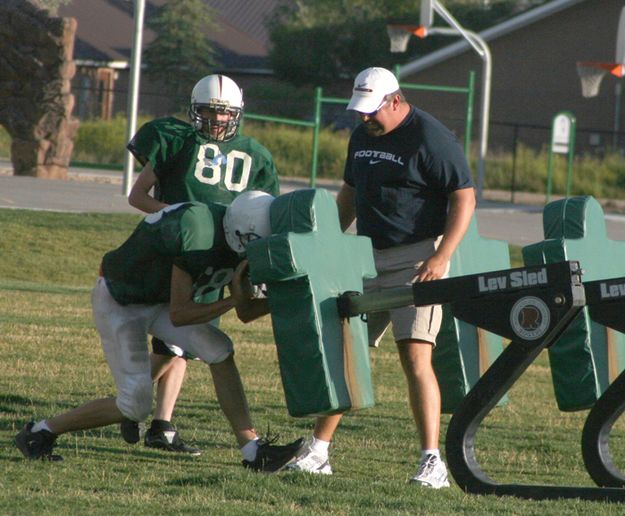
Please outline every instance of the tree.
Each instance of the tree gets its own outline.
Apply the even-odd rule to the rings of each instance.
[[[32,0],[33,4],[38,6],[49,11],[50,15],[56,16],[58,9],[60,5],[67,5],[72,0]]]
[[[350,78],[365,67],[373,65],[391,67],[398,60],[390,53],[386,27],[386,21],[390,15],[398,17],[415,15],[418,7],[415,3],[398,0],[298,0],[289,6],[285,6],[276,11],[269,29],[272,46],[270,57],[273,69],[278,77],[298,85],[332,85],[340,77]]]
[[[209,74],[216,63],[215,53],[208,35],[209,31],[218,31],[215,21],[216,13],[202,0],[171,0],[158,9],[155,15],[147,20],[147,24],[157,35],[155,39],[144,52],[144,61],[146,65],[146,74],[152,79],[159,81],[175,96],[188,98],[194,84],[202,77]]]

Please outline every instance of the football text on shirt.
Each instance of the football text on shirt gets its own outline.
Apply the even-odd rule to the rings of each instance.
[[[363,158],[371,158],[370,164],[374,164],[383,160],[390,161],[398,164],[403,166],[404,163],[401,157],[391,153],[379,151],[371,150],[359,150],[354,153],[354,159]]]

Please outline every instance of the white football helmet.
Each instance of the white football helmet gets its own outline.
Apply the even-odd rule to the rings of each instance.
[[[211,134],[211,128],[220,127],[225,128],[216,140],[225,141],[232,139],[236,134],[242,117],[243,107],[243,100],[242,91],[234,81],[225,75],[213,74],[205,77],[198,81],[192,90],[190,106],[188,113],[194,128],[210,139],[215,139]],[[199,112],[200,108],[207,108],[218,113],[228,113],[231,118],[227,121],[217,121],[203,117]]]
[[[240,254],[244,252],[247,244],[253,240],[266,237],[271,235],[270,216],[270,206],[275,197],[264,192],[255,190],[245,192],[236,197],[227,209],[223,221],[226,242],[231,249]]]

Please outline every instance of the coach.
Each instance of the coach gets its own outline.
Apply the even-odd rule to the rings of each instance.
[[[416,281],[428,281],[443,278],[448,274],[450,258],[466,232],[475,208],[474,186],[466,159],[454,135],[431,115],[407,103],[395,76],[385,68],[367,68],[356,77],[348,109],[357,112],[362,122],[351,135],[344,173],[344,181],[337,198],[341,226],[344,231],[357,219],[357,234],[371,237],[378,277],[365,281],[364,292],[378,292],[411,284]],[[376,347],[390,322],[407,382],[410,407],[420,436],[422,452],[418,469],[410,481],[432,488],[449,487],[447,471],[438,449],[441,403],[439,387],[432,365],[432,352],[441,323],[442,309],[439,305],[423,307],[411,306],[368,315],[369,344]],[[317,422],[308,460],[309,464],[323,464],[328,472],[327,446],[340,419],[340,415],[320,418]],[[291,468],[311,471],[305,464],[307,457],[303,456]],[[310,461],[316,453],[322,456]]]

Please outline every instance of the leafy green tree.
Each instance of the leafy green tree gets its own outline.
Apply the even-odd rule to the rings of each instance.
[[[69,4],[72,0],[32,0],[33,4],[44,9],[48,10],[52,16],[56,16],[58,9],[60,5],[65,5]]]
[[[334,84],[339,77],[350,77],[365,67],[373,65],[391,67],[398,60],[390,53],[386,27],[386,22],[389,15],[396,17],[416,15],[417,4],[400,0],[298,0],[291,5],[283,7],[276,12],[269,27],[272,46],[270,57],[273,69],[278,77],[298,85],[306,84],[328,86]]]
[[[150,78],[163,84],[173,96],[187,98],[194,84],[202,77],[210,73],[216,62],[215,53],[209,35],[210,31],[218,30],[215,21],[215,12],[207,6],[204,0],[172,0],[163,5],[145,24],[158,35],[143,54],[143,60],[146,65],[146,73]]]

